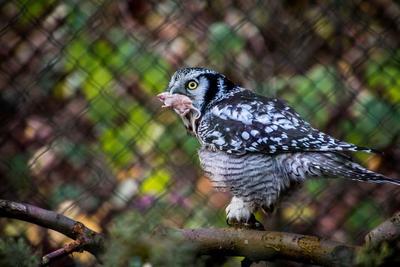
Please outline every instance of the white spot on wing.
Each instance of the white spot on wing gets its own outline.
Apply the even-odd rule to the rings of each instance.
[[[243,131],[241,135],[244,140],[248,140],[250,137],[249,133],[245,131],[244,132]]]
[[[263,124],[267,124],[271,123],[270,117],[266,114],[262,114],[262,115],[256,117],[256,121],[257,121]]]
[[[273,127],[267,126],[265,129],[266,133],[270,133],[274,131],[275,130],[271,128]]]
[[[253,119],[253,115],[250,111],[251,106],[247,105],[241,105],[241,109],[239,111],[237,107],[232,107],[232,105],[228,105],[220,109],[217,105],[212,110],[213,115],[214,115],[224,120],[228,120],[228,119],[242,122],[243,123],[248,125],[252,124]]]
[[[255,136],[260,133],[259,132],[258,130],[251,130],[250,134],[253,136]]]

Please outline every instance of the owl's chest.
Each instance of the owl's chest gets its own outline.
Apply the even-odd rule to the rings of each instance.
[[[227,189],[231,191],[244,190],[252,184],[262,183],[264,181],[272,180],[275,174],[274,173],[275,166],[272,157],[261,154],[229,154],[223,151],[215,150],[215,151],[202,147],[199,151],[200,164],[206,174],[218,189]]]
[[[257,206],[269,207],[275,203],[279,197],[281,191],[286,189],[290,185],[287,174],[282,171],[282,167],[280,163],[287,155],[283,154],[278,156],[265,154],[253,153],[247,153],[238,155],[234,154],[229,154],[223,151],[218,150],[214,151],[204,148],[199,150],[200,163],[206,174],[210,178],[217,190],[229,191],[234,195],[241,198],[245,201],[253,204]]]

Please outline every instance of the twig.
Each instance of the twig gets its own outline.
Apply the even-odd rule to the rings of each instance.
[[[69,244],[70,248],[67,249],[68,245],[63,248],[56,251],[45,256],[42,261],[47,264],[49,260],[53,259],[56,256],[66,255],[75,251],[85,250],[97,257],[103,252],[104,246],[104,239],[103,235],[88,228],[81,223],[56,212],[43,209],[32,205],[14,202],[7,200],[0,200],[0,217],[6,217],[26,221],[50,229],[54,230],[67,236],[76,241]]]
[[[72,242],[67,244],[62,248],[56,250],[42,257],[42,265],[46,265],[58,258],[68,255],[73,252],[80,251],[81,251],[81,243],[78,241],[74,241]]]

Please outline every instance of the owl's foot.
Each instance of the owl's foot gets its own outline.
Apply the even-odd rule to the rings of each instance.
[[[241,228],[255,229],[260,230],[265,230],[262,224],[256,220],[253,214],[253,208],[251,207],[240,198],[237,197],[233,197],[230,203],[226,209],[227,218],[226,220],[228,225],[231,226]]]
[[[250,218],[252,213],[252,211],[248,204],[247,204],[240,198],[234,196],[231,201],[226,208],[226,211],[228,224],[239,223],[243,224],[247,222]]]
[[[260,230],[264,231],[265,229],[262,223],[261,223],[255,218],[254,214],[251,214],[251,215],[250,219],[248,223],[248,227],[249,229]]]

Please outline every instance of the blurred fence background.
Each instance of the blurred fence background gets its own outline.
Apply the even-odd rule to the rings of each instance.
[[[94,230],[124,234],[124,227],[114,227],[122,222],[137,223],[129,238],[158,224],[180,227],[216,227],[225,225],[225,207],[229,198],[227,194],[214,192],[209,182],[199,168],[196,151],[198,144],[194,138],[187,135],[179,118],[171,110],[162,110],[155,96],[165,88],[172,73],[182,66],[203,66],[213,68],[225,74],[233,80],[264,95],[283,98],[315,126],[337,137],[360,145],[373,147],[383,151],[384,155],[355,154],[354,158],[372,169],[393,177],[400,177],[400,4],[393,0],[351,1],[160,1],[54,0],[40,1],[0,1],[0,128],[0,198],[26,202],[57,211],[81,221]],[[366,232],[400,208],[400,190],[394,186],[359,183],[352,180],[310,180],[282,203],[271,218],[258,214],[268,229],[311,234],[351,243],[361,242]],[[21,237],[40,255],[60,247],[66,238],[27,223],[1,219],[0,224],[1,237]],[[93,258],[85,254],[73,256],[58,263],[67,266],[94,264]],[[228,263],[234,265],[239,262],[234,259]]]

